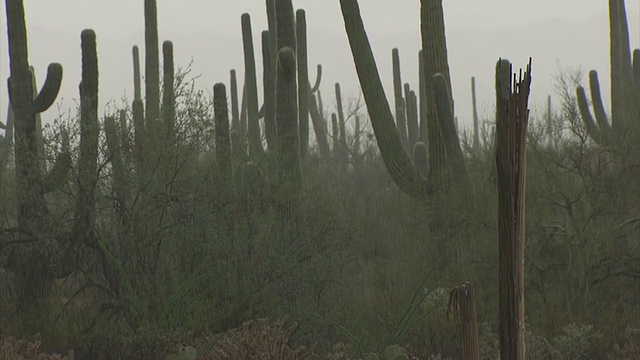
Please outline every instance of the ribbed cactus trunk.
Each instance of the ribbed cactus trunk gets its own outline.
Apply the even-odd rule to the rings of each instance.
[[[328,159],[330,156],[330,150],[329,143],[327,137],[327,129],[325,120],[320,113],[316,100],[315,94],[311,94],[309,102],[309,111],[317,141],[320,154],[323,158]]]
[[[548,95],[547,100],[547,106],[546,127],[547,137],[548,141],[548,145],[551,146],[553,143],[554,138],[553,137],[553,123],[552,106],[552,102],[551,95]]]
[[[145,96],[146,125],[154,140],[159,133],[159,127],[158,123],[160,116],[160,86],[159,63],[159,43],[158,36],[157,5],[156,0],[144,0],[145,22],[145,87],[146,91]]]
[[[47,162],[44,156],[45,152],[45,147],[43,135],[42,118],[40,113],[36,113],[36,128],[35,135],[38,148],[38,152],[40,155],[40,159],[39,164],[41,173],[43,174],[46,172]],[[36,82],[35,70],[32,65],[29,68],[32,75],[31,77],[32,81],[33,97],[36,98],[38,94],[37,81]]]
[[[342,100],[341,92],[341,88],[339,83],[335,83],[336,107],[338,119],[339,131],[339,147],[338,154],[340,165],[344,167],[348,164],[348,152],[346,136],[346,122]]]
[[[238,137],[241,143],[244,152],[246,152],[247,128],[247,117],[248,119],[247,110],[248,109],[247,102],[247,94],[246,75],[245,77],[242,92],[242,96],[240,110],[240,119],[239,117],[240,122],[239,126]]]
[[[132,113],[134,132],[134,142],[133,153],[138,177],[140,182],[146,181],[146,171],[147,163],[145,159],[147,131],[144,114],[144,106],[141,93],[141,77],[139,51],[138,46],[133,46],[132,50],[133,62],[134,99],[132,105]]]
[[[420,136],[419,132],[418,113],[417,102],[417,98],[414,91],[410,89],[410,86],[407,82],[404,87],[405,93],[406,116],[407,120],[407,132],[408,136],[407,149],[408,153],[412,155],[412,150],[416,142],[418,142]]]
[[[163,89],[162,114],[164,129],[165,144],[169,147],[174,146],[175,140],[175,118],[176,114],[175,109],[174,80],[174,69],[173,46],[172,41],[165,41],[163,44]]]
[[[421,21],[422,47],[425,64],[425,87],[430,90],[433,86],[433,76],[438,73],[443,74],[448,88],[447,93],[450,99],[452,99],[450,74],[448,60],[444,19],[442,0],[421,0]],[[437,182],[445,180],[447,176],[447,161],[445,145],[441,135],[440,125],[437,118],[434,96],[431,91],[427,91],[427,107],[428,141],[430,160],[430,180]]]
[[[610,56],[611,64],[610,68],[611,80],[611,103],[612,105],[611,116],[617,123],[615,125],[620,134],[624,131],[630,121],[633,114],[631,101],[633,101],[630,94],[633,87],[632,78],[633,69],[632,71],[631,55],[629,43],[629,35],[625,4],[624,0],[609,0],[610,46]]]
[[[43,185],[42,170],[39,164],[40,155],[36,132],[37,128],[36,114],[44,111],[50,107],[56,99],[62,80],[62,67],[58,64],[50,64],[47,71],[47,77],[40,92],[34,99],[32,74],[28,61],[28,47],[23,0],[5,0],[10,68],[10,77],[8,81],[9,100],[14,113],[17,209],[17,225],[20,230],[19,239],[28,245],[20,245],[11,250],[8,262],[9,268],[17,275],[18,310],[28,312],[37,307],[42,297],[48,294],[52,278],[47,259],[40,241],[49,231],[43,193],[47,190]]]
[[[224,179],[231,179],[232,174],[231,151],[231,144],[228,114],[228,108],[226,90],[225,86],[221,83],[214,84],[214,111],[215,133],[216,164],[219,171]]]
[[[420,141],[427,145],[428,142],[428,122],[427,89],[426,85],[425,66],[423,51],[424,50],[420,50],[418,55],[419,71],[419,92],[420,134]]]
[[[268,150],[275,152],[277,151],[277,138],[275,116],[275,64],[271,62],[271,47],[270,42],[271,34],[267,31],[262,31],[262,38],[263,72],[264,113],[264,120],[265,136]]]
[[[467,172],[464,158],[460,144],[457,130],[455,124],[452,105],[448,93],[449,88],[447,83],[443,74],[437,74],[433,76],[432,81],[434,100],[439,127],[449,164],[454,175],[452,180],[458,184],[468,185],[469,180]]]
[[[250,158],[255,159],[262,155],[264,150],[262,148],[258,113],[259,109],[258,100],[256,70],[253,40],[251,25],[251,19],[249,13],[244,13],[241,17],[242,33],[244,53],[245,73],[246,98],[249,151]]]
[[[274,0],[275,4],[276,47],[278,50],[276,64],[276,114],[279,155],[283,183],[291,187],[292,194],[297,192],[302,187],[302,179],[298,117],[299,113],[298,104],[297,65],[295,23],[293,7],[291,0]]]
[[[305,11],[301,9],[296,11],[296,47],[298,78],[298,120],[300,135],[300,146],[301,156],[304,157],[307,151],[309,140],[309,93],[310,91],[309,84],[307,46],[307,29]]]
[[[106,116],[104,122],[104,129],[106,142],[108,150],[108,157],[112,167],[112,186],[117,199],[118,215],[120,218],[121,225],[124,225],[126,221],[127,204],[128,196],[128,187],[124,157],[123,159],[124,148],[123,144],[119,140],[117,127],[115,119],[113,116]]]
[[[334,159],[339,159],[340,157],[340,141],[338,121],[338,117],[336,113],[332,113],[331,115],[332,133],[332,147],[333,155]]]
[[[238,132],[240,126],[238,98],[238,94],[237,77],[235,70],[230,70],[230,81],[231,113],[232,117],[231,122],[231,131]]]
[[[93,231],[96,190],[95,187],[98,179],[97,170],[98,144],[99,131],[98,118],[98,65],[96,41],[96,33],[92,30],[84,30],[81,35],[82,59],[82,80],[80,86],[80,106],[81,110],[80,127],[80,150],[78,164],[78,190],[75,215],[76,219],[74,232],[77,240],[97,249],[97,243]]]
[[[298,121],[296,71],[295,63],[296,61],[295,54],[292,49],[284,47],[280,50],[278,56],[278,62],[276,82],[276,114],[278,134],[279,153],[281,172],[283,179],[282,184],[287,184],[290,192],[294,193],[300,190],[302,185],[302,175],[300,155]]]
[[[14,158],[14,116],[14,112],[10,103],[7,110],[7,117],[5,125],[5,134],[1,144],[0,145],[0,176],[3,176],[7,166],[11,163]]]
[[[479,121],[477,108],[476,89],[475,77],[471,77],[471,83],[472,105],[473,127],[473,141],[472,145],[474,150],[478,149],[480,144],[479,129]]]

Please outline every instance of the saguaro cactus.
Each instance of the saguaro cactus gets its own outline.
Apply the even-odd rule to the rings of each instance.
[[[426,198],[428,187],[427,181],[413,165],[405,149],[397,130],[389,104],[385,95],[372,51],[360,16],[358,3],[354,0],[340,0],[346,30],[352,51],[354,60],[364,97],[385,166],[393,179],[402,191],[417,198]]]
[[[244,51],[245,71],[246,101],[247,108],[248,126],[249,151],[250,157],[254,159],[263,153],[260,134],[258,111],[257,85],[255,60],[253,43],[253,39],[251,31],[251,21],[249,13],[244,13],[241,17],[243,44]]]
[[[83,31],[81,35],[82,59],[82,80],[80,86],[81,111],[80,128],[80,151],[78,165],[78,191],[75,215],[76,219],[74,232],[76,240],[81,241],[87,245],[97,247],[92,236],[95,202],[95,185],[97,181],[97,166],[99,130],[98,119],[98,66],[96,42],[96,33],[89,29]]]
[[[433,76],[438,73],[443,74],[447,87],[447,93],[449,100],[453,100],[450,84],[451,83],[447,51],[444,18],[442,0],[421,0],[421,21],[422,47],[425,64],[425,85],[427,90],[432,88]],[[446,178],[447,166],[447,161],[445,145],[440,132],[440,124],[437,118],[437,114],[434,95],[430,90],[426,92],[428,134],[429,138],[428,142],[430,157],[430,166],[433,179],[441,179]]]
[[[395,105],[396,125],[401,139],[405,147],[407,143],[407,138],[406,107],[405,100],[402,94],[403,86],[401,75],[401,71],[399,55],[399,50],[395,47],[392,52],[393,81]]]
[[[473,146],[474,150],[477,150],[480,144],[479,129],[479,121],[477,108],[476,91],[475,81],[475,77],[471,77],[471,83],[472,105],[473,127]]]
[[[10,75],[8,82],[8,89],[11,106],[14,113],[15,125],[16,192],[18,199],[17,226],[29,241],[40,240],[47,230],[42,173],[39,164],[40,155],[36,137],[36,114],[47,110],[56,99],[62,80],[62,65],[55,63],[49,65],[45,82],[38,95],[34,98],[32,75],[28,61],[28,48],[24,9],[22,0],[6,0],[7,30],[9,47]],[[19,307],[29,309],[36,306],[42,294],[47,294],[51,274],[47,268],[45,255],[38,247],[32,247],[27,250],[22,249],[14,252],[9,265],[19,277],[18,283],[22,286],[18,290]]]
[[[309,104],[309,111],[317,141],[320,153],[323,158],[328,158],[330,155],[330,149],[329,144],[327,138],[327,133],[326,122],[320,113],[316,100],[315,94],[311,94]]]
[[[166,142],[170,147],[174,142],[175,120],[175,106],[174,83],[174,70],[173,49],[173,45],[171,41],[165,41],[163,44],[163,89],[162,116],[165,130]]]
[[[240,126],[238,98],[238,92],[236,72],[235,70],[230,70],[230,82],[231,112],[232,116],[231,125],[231,131],[239,131]]]
[[[275,117],[275,65],[271,62],[272,58],[270,53],[271,47],[269,42],[271,36],[268,31],[262,31],[262,38],[263,70],[264,115],[265,136],[269,151],[276,151],[277,145],[277,139]]]
[[[279,51],[276,84],[276,113],[279,149],[279,154],[283,178],[283,183],[292,187],[292,190],[301,188],[302,184],[302,174],[300,156],[297,103],[296,64],[295,54],[292,49],[285,47]]]
[[[214,108],[216,160],[217,165],[220,172],[225,178],[231,178],[232,173],[231,152],[231,142],[229,128],[227,99],[225,86],[221,83],[215,84],[213,89],[214,93]]]
[[[298,118],[300,137],[301,154],[303,158],[306,153],[309,141],[309,95],[310,89],[308,85],[309,81],[308,68],[307,43],[307,31],[305,11],[301,9],[296,11],[296,48],[298,76]]]
[[[156,0],[145,0],[144,4],[145,18],[145,60],[146,116],[146,123],[147,129],[156,135],[157,126],[156,125],[160,116],[160,98],[159,51],[157,12],[157,5]]]
[[[632,59],[630,48],[628,27],[625,4],[624,0],[609,0],[611,94],[611,117],[607,117],[601,97],[597,71],[593,70],[589,72],[589,78],[591,97],[594,110],[594,115],[590,111],[584,87],[578,87],[576,91],[578,105],[582,119],[592,140],[601,145],[606,146],[618,145],[620,138],[625,135],[637,133],[640,115],[640,58],[640,51],[636,50]],[[635,131],[629,132],[633,127]]]
[[[435,110],[437,106],[445,106],[444,104],[436,105],[437,102],[446,101],[450,110],[446,112],[441,111],[440,114],[447,115],[452,113],[451,96],[432,96],[432,105],[435,115],[430,115],[428,122],[438,122],[437,135],[440,146],[444,149],[444,154],[440,151],[438,146],[432,145],[432,141],[435,135],[429,127],[429,138],[430,180],[436,174],[436,181],[427,182],[413,165],[395,128],[389,104],[384,94],[378,71],[360,15],[357,0],[341,0],[340,2],[346,29],[360,83],[376,137],[382,156],[388,171],[401,190],[412,196],[423,198],[433,183],[439,183],[449,171],[448,165],[445,160],[450,156],[446,151],[460,146],[459,142],[455,142],[457,136],[447,136],[444,141],[455,141],[449,146],[445,147],[441,133],[440,125],[443,121],[450,122],[455,132],[453,116],[438,118],[439,113]],[[428,80],[428,89],[433,88],[433,79],[435,74],[429,71],[429,65],[425,65],[425,75]],[[447,76],[443,74],[445,81],[445,94],[449,93],[450,89],[446,82]],[[433,164],[439,164],[440,168],[434,168]],[[439,160],[432,159],[439,156]],[[441,153],[447,157],[440,156]],[[429,60],[424,63],[429,64]]]

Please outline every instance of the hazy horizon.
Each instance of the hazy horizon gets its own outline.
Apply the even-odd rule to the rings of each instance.
[[[512,60],[515,69],[525,66],[530,55],[533,59],[532,109],[546,100],[547,95],[554,95],[553,76],[557,75],[560,68],[598,69],[605,102],[609,103],[609,38],[607,2],[586,2],[582,0],[541,0],[534,3],[505,0],[486,1],[481,4],[473,0],[444,1],[448,52],[457,117],[464,126],[470,123],[471,113],[470,76],[476,76],[479,106],[485,114],[491,113],[494,96],[493,88],[495,63],[500,56]],[[144,30],[143,1],[117,0],[106,2],[68,0],[63,3],[41,0],[30,0],[25,6],[29,44],[29,61],[35,68],[39,86],[44,78],[48,62],[61,62],[64,68],[63,84],[58,101],[63,112],[74,107],[80,75],[80,31],[91,27],[97,33],[100,80],[100,113],[108,100],[118,100],[124,95],[132,99],[132,73],[131,46],[138,45],[144,53]],[[245,12],[251,13],[256,58],[260,57],[260,32],[266,28],[266,14],[264,1],[234,1],[219,5],[201,0],[186,0],[180,1],[158,0],[159,39],[173,41],[176,66],[185,68],[193,58],[192,74],[200,75],[197,86],[210,92],[215,82],[229,83],[229,70],[244,68],[239,15]],[[356,98],[360,91],[338,1],[294,0],[294,7],[307,10],[310,76],[315,79],[315,64],[323,64],[322,92],[325,106],[332,107],[334,82],[341,82],[344,97]],[[420,46],[419,14],[420,2],[416,0],[395,0],[392,7],[386,1],[360,0],[362,14],[387,94],[391,94],[391,48],[399,47],[404,81],[417,88],[417,53]],[[627,11],[632,49],[640,47],[640,3],[627,1]],[[0,68],[0,79],[9,77],[5,11],[3,4]],[[0,113],[6,114],[6,84],[0,94]],[[52,120],[58,113],[54,106],[43,115],[45,119]]]

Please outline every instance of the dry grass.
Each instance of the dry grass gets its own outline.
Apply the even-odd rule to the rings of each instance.
[[[38,340],[33,340],[23,339],[19,340],[12,337],[3,337],[0,341],[0,360],[74,360],[73,351],[71,351],[66,355],[55,353],[47,353],[41,352],[41,342]]]

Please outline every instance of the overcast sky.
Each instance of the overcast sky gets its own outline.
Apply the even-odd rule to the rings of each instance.
[[[532,106],[541,105],[549,94],[553,95],[553,76],[558,74],[559,68],[598,69],[602,88],[608,104],[609,74],[608,21],[607,0],[444,0],[448,45],[456,112],[462,124],[469,124],[471,115],[470,77],[475,75],[481,110],[488,114],[492,109],[494,97],[494,66],[499,57],[509,58],[516,68],[524,67],[529,57],[533,58]],[[49,62],[61,62],[64,68],[64,77],[60,100],[63,110],[73,107],[80,79],[80,32],[87,27],[97,32],[100,79],[100,102],[102,107],[109,100],[132,95],[131,46],[138,44],[144,52],[144,35],[143,0],[27,0],[25,6],[29,39],[30,63],[35,67],[39,85],[44,77]],[[179,66],[185,66],[193,59],[193,73],[201,75],[198,86],[209,91],[216,82],[229,82],[229,69],[243,69],[240,17],[243,12],[251,13],[256,55],[261,53],[259,46],[260,32],[266,28],[265,0],[158,0],[160,42],[167,39],[174,41],[175,62]],[[391,48],[399,47],[404,80],[417,88],[417,52],[420,46],[419,13],[419,0],[359,0],[362,14],[387,92],[391,94]],[[294,7],[306,9],[307,17],[311,76],[315,77],[315,63],[323,64],[324,74],[321,88],[326,105],[332,108],[334,82],[339,81],[343,87],[343,96],[358,97],[359,89],[338,0],[294,0]],[[637,0],[627,0],[632,47],[640,48],[640,6]],[[0,48],[0,79],[9,77],[5,11],[2,1]],[[3,84],[0,93],[0,114],[6,114],[6,88]],[[46,113],[45,119],[52,119],[58,112],[54,108]]]

